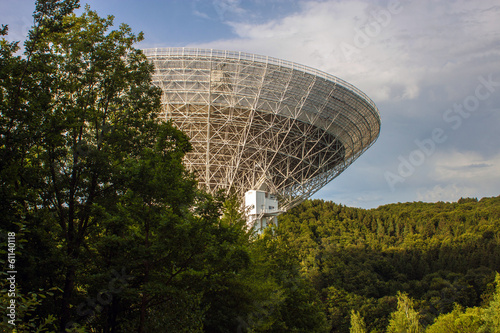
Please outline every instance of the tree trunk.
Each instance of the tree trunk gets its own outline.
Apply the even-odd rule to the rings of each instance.
[[[148,302],[147,295],[145,291],[143,291],[142,296],[141,302],[140,317],[140,321],[138,331],[138,333],[143,333],[144,331],[144,327],[146,320],[146,313]],[[146,217],[145,226],[145,248],[148,249],[149,247],[149,224],[147,219]],[[148,282],[149,276],[149,261],[146,256],[146,259],[144,265],[145,271],[144,284],[144,288]]]
[[[70,308],[71,298],[74,286],[76,269],[75,269],[74,265],[70,265],[67,269],[66,277],[65,282],[62,299],[61,309],[60,326],[60,332],[66,332],[66,326],[70,321],[71,317]]]

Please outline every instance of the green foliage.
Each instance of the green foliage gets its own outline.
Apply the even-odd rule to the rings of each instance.
[[[249,237],[236,216],[232,219],[238,223],[220,223],[225,198],[214,198],[197,190],[196,180],[183,166],[182,159],[191,148],[187,137],[169,122],[159,120],[160,106],[160,90],[151,84],[152,66],[134,44],[142,39],[142,34],[134,35],[126,24],[113,31],[113,17],[101,18],[87,7],[80,17],[72,13],[77,1],[38,1],[35,14],[35,27],[30,31],[23,58],[14,55],[18,48],[16,43],[1,42],[0,94],[1,120],[0,146],[2,193],[1,214],[7,217],[2,223],[2,231],[19,231],[15,224],[23,220],[29,232],[19,262],[19,278],[25,291],[59,287],[63,293],[47,297],[43,306],[33,310],[41,319],[58,313],[58,329],[89,330],[105,332],[135,330],[199,331],[203,327],[215,327],[223,331],[236,329],[238,317],[245,316],[253,301],[251,283],[242,279],[241,271],[250,266]],[[228,207],[226,216],[234,214],[234,208]],[[218,318],[219,313],[225,313],[227,318]],[[7,28],[1,28],[2,35],[7,34]]]
[[[416,333],[423,332],[422,328],[419,321],[419,316],[418,312],[414,308],[414,304],[412,299],[405,294],[398,293],[398,299],[397,310],[391,314],[389,324],[387,330],[388,333]]]
[[[465,310],[461,307],[457,305],[453,311],[447,314],[443,314],[438,317],[433,324],[426,329],[426,333],[474,333],[479,332],[484,323],[481,317],[481,308],[468,308]]]
[[[260,290],[270,296],[259,300],[254,304],[254,309],[242,324],[240,329],[245,329],[251,332],[324,332],[328,331],[326,318],[320,296],[308,280],[300,274],[299,265],[289,243],[285,240],[275,236],[272,229],[267,229],[262,236],[254,241],[251,249],[257,264],[255,271],[259,273],[259,277],[255,277],[254,282],[266,281]]]
[[[483,332],[496,333],[500,333],[500,275],[498,272],[495,279],[496,289],[493,298],[487,308],[483,310],[483,314],[482,318],[484,321]]]
[[[178,201],[186,200],[185,188],[193,188],[195,183],[182,168],[181,159],[190,147],[186,136],[167,123],[156,121],[159,108],[159,90],[151,85],[150,76],[152,68],[140,51],[131,46],[143,37],[132,34],[129,26],[123,25],[117,30],[109,31],[113,23],[112,17],[102,18],[87,8],[80,18],[73,14],[74,3],[39,2],[34,20],[39,23],[31,33],[26,45],[26,59],[21,61],[24,76],[5,89],[14,93],[5,96],[6,108],[3,117],[2,138],[5,142],[2,154],[7,156],[2,172],[9,172],[11,178],[2,177],[12,191],[7,209],[18,207],[14,215],[20,220],[26,220],[27,227],[33,230],[33,239],[56,265],[56,280],[40,280],[40,271],[22,270],[29,287],[60,285],[63,291],[60,307],[61,325],[66,326],[72,316],[71,304],[77,300],[75,291],[81,282],[78,277],[92,257],[85,253],[93,250],[90,239],[95,241],[101,236],[109,216],[119,216],[116,203],[127,202],[121,206],[131,210],[137,209],[126,200],[145,200],[143,204],[151,208],[146,214],[173,204],[169,196],[176,190],[181,194],[174,197]],[[35,258],[39,249],[31,248]],[[164,172],[152,173],[163,168]]]
[[[232,194],[224,201],[223,207],[224,211],[222,216],[220,220],[221,220],[221,224],[228,226],[234,226],[237,228],[242,229],[246,226],[246,222],[245,215],[241,208],[242,204],[241,203],[236,195]]]
[[[39,290],[35,292],[31,291],[27,293],[23,293],[21,289],[16,289],[15,293],[15,297],[9,297],[9,284],[6,274],[2,274],[2,278],[0,304],[2,311],[2,319],[0,326],[3,332],[11,331],[14,327],[11,323],[7,322],[12,318],[7,316],[9,312],[8,308],[11,304],[11,300],[15,301],[15,331],[21,333],[35,332],[40,333],[44,332],[51,333],[57,330],[55,323],[57,318],[51,314],[44,318],[40,318],[35,311],[43,305],[44,300],[53,296],[55,292],[62,292],[57,287],[47,291]]]
[[[496,290],[491,301],[488,306],[484,308],[478,307],[472,307],[464,309],[462,306],[456,304],[454,309],[449,313],[440,315],[435,321],[435,322],[426,329],[426,333],[457,333],[468,332],[473,333],[477,332],[486,333],[493,333],[500,332],[500,309],[499,305],[500,295],[500,274],[497,273],[495,282],[496,284]]]
[[[500,263],[500,197],[480,199],[463,199],[458,203],[416,203],[393,204],[369,210],[351,208],[320,200],[309,200],[280,217],[276,236],[286,239],[296,254],[302,275],[308,279],[320,294],[333,332],[348,332],[350,325],[349,319],[351,310],[359,311],[366,321],[367,331],[383,332],[387,329],[390,314],[396,310],[398,292],[406,293],[414,299],[415,310],[419,312],[421,325],[425,327],[431,325],[438,316],[453,311],[455,302],[465,308],[484,306],[493,299],[494,289],[490,287]]]
[[[363,318],[358,311],[351,310],[351,320],[350,333],[366,333],[366,326]]]

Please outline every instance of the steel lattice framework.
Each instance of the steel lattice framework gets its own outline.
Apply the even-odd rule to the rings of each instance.
[[[231,189],[242,196],[249,189],[262,189],[278,195],[281,210],[287,210],[309,197],[337,176],[375,142],[380,132],[380,117],[377,107],[365,94],[352,85],[334,76],[312,68],[284,60],[241,52],[188,48],[144,49],[145,54],[155,67],[153,83],[163,90],[162,100],[165,119],[170,119],[190,137],[194,150],[186,156],[186,167],[197,173],[200,185],[212,192],[222,189],[227,190]]]

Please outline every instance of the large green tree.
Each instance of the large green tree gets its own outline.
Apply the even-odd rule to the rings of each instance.
[[[34,15],[35,23],[26,42],[24,56],[16,56],[17,44],[1,40],[1,102],[0,168],[2,187],[2,231],[27,231],[18,235],[26,240],[19,263],[20,288],[28,293],[34,290],[55,288],[40,307],[29,307],[40,318],[50,318],[57,313],[59,331],[84,329],[102,332],[132,331],[213,332],[235,331],[254,310],[256,302],[269,296],[261,290],[256,298],[253,291],[262,289],[253,279],[252,270],[255,264],[249,254],[250,236],[234,198],[224,204],[224,196],[210,196],[198,190],[195,178],[182,166],[183,157],[191,148],[187,137],[170,123],[159,119],[161,90],[151,84],[152,66],[134,44],[142,39],[142,33],[136,36],[126,24],[113,31],[113,17],[101,18],[87,7],[79,17],[72,12],[78,7],[77,1],[39,0]],[[7,28],[2,28],[2,35],[7,34]]]
[[[200,327],[203,309],[199,304],[203,290],[199,282],[220,271],[236,271],[245,264],[244,256],[232,247],[216,248],[220,230],[217,223],[222,202],[198,193],[195,180],[183,167],[182,158],[191,148],[187,137],[170,123],[159,120],[161,90],[151,84],[152,66],[134,44],[142,39],[142,34],[134,35],[126,24],[113,31],[113,17],[102,18],[88,8],[79,17],[72,12],[78,7],[77,1],[39,0],[36,6],[35,23],[25,44],[24,56],[16,56],[17,44],[1,40],[1,85],[0,94],[1,130],[0,141],[2,192],[1,214],[7,218],[2,225],[3,231],[12,230],[18,222],[29,230],[29,242],[23,254],[22,286],[26,290],[59,286],[62,292],[45,311],[59,314],[60,331],[80,323],[100,326],[105,331],[115,330],[120,313],[132,313],[130,325],[141,332],[162,322],[150,314],[175,305],[185,313],[200,313],[194,324]],[[120,272],[120,288],[101,287],[116,282],[115,272]],[[242,259],[230,267],[233,252]],[[183,289],[192,280],[190,292]],[[8,28],[1,28],[4,36]]]
[[[424,331],[419,321],[419,314],[414,308],[414,301],[405,294],[398,293],[398,306],[397,310],[391,314],[391,318],[387,330],[388,333],[418,333]]]

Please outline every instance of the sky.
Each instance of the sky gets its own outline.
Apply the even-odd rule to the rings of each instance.
[[[198,47],[242,51],[275,57],[310,66],[342,78],[365,92],[379,107],[382,125],[380,136],[373,146],[340,175],[312,197],[355,207],[374,208],[388,203],[422,201],[426,202],[455,201],[462,197],[500,196],[500,3],[496,0],[406,0],[384,1],[370,0],[162,0],[87,0],[80,3],[87,3],[102,16],[115,15],[115,25],[126,23],[136,32],[143,31],[146,39],[138,44],[138,48],[163,47]],[[0,24],[9,24],[9,40],[23,40],[32,23],[34,0],[0,0]]]

